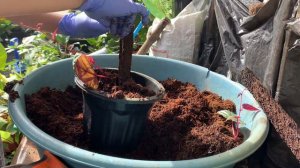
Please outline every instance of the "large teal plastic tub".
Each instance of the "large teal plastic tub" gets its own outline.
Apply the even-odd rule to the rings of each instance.
[[[62,142],[47,134],[34,125],[27,117],[25,108],[24,95],[33,93],[37,91],[41,88],[47,86],[54,88],[64,89],[70,84],[74,85],[74,76],[72,66],[72,59],[67,59],[50,64],[41,68],[29,75],[25,78],[22,85],[18,85],[14,88],[19,92],[20,98],[16,99],[14,103],[9,102],[9,110],[13,120],[17,126],[26,136],[37,144],[41,148],[46,149],[59,156],[70,166],[79,168],[92,167],[123,168],[130,168],[134,167],[145,168],[167,168],[171,167],[178,168],[206,168],[229,167],[233,167],[234,164],[250,155],[259,148],[266,138],[268,131],[268,121],[264,112],[255,113],[251,112],[242,112],[241,119],[246,123],[242,129],[245,136],[245,140],[242,144],[235,148],[220,154],[208,157],[190,160],[174,161],[150,161],[126,159],[99,154],[84,150]],[[222,76],[212,72],[207,76],[208,69],[196,65],[174,60],[162,58],[146,56],[133,56],[132,70],[146,74],[158,80],[164,80],[168,78],[175,78],[179,80],[192,83],[202,90],[204,89],[212,91],[220,95],[225,99],[230,99],[239,107],[241,102],[237,95],[245,89],[240,84],[233,82]],[[102,67],[118,67],[118,55],[102,55],[95,57],[96,63]],[[243,98],[243,103],[247,103],[256,107],[260,107],[248,91],[244,91]]]

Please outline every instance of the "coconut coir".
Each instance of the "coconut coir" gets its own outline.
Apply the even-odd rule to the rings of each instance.
[[[125,81],[123,81],[122,85],[119,85],[119,78],[118,74],[120,72],[116,70],[106,69],[101,70],[99,69],[95,72],[99,75],[101,75],[105,77],[100,80],[99,86],[99,90],[103,91],[107,93],[109,98],[122,99],[125,97],[128,98],[141,98],[150,97],[155,95],[155,91],[150,90],[146,87],[139,84],[132,79],[128,79]]]
[[[297,124],[288,114],[281,106],[279,103],[274,100],[267,90],[253,73],[252,71],[246,68],[246,69],[242,71],[241,76],[241,82],[253,95],[255,99],[259,102],[261,106],[268,116],[268,117],[276,130],[287,145],[291,150],[297,159],[300,161],[300,130]]]
[[[83,148],[87,150],[88,144],[88,140],[84,135],[82,121],[83,123],[82,100],[81,89],[69,87],[64,91],[55,90],[45,87],[30,96],[26,95],[25,97],[26,103],[26,110],[30,119],[41,129],[52,136],[69,144]]]
[[[166,94],[164,98],[157,102],[150,111],[144,136],[136,150],[122,155],[119,157],[153,160],[173,160],[192,159],[212,155],[226,151],[242,143],[244,137],[240,134],[237,140],[234,140],[231,130],[231,121],[227,121],[215,112],[225,109],[235,111],[234,103],[228,100],[224,100],[218,95],[208,91],[199,92],[194,85],[187,83],[183,83],[176,80],[170,80],[161,81],[166,90]],[[26,110],[32,122],[47,133],[60,140],[78,147],[87,149],[89,142],[83,131],[82,119],[82,98],[80,90],[69,87],[64,92],[47,88],[43,88],[38,92],[26,97]]]

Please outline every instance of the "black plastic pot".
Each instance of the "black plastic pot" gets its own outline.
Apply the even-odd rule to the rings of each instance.
[[[83,106],[85,126],[91,141],[91,150],[98,152],[118,153],[127,152],[134,149],[137,146],[145,128],[148,113],[155,101],[156,101],[163,97],[165,91],[162,85],[154,79],[146,75],[136,72],[131,72],[132,79],[154,91],[156,95],[148,98],[140,99],[136,98],[114,99],[108,97],[106,92],[101,92],[93,90],[87,88],[79,78],[75,77],[75,82],[83,91]]]

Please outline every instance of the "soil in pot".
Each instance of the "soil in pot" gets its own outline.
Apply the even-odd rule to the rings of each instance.
[[[155,92],[140,84],[131,79],[127,80],[126,82],[121,85],[118,84],[119,79],[118,78],[118,71],[113,69],[97,69],[96,72],[97,74],[102,76],[102,77],[99,84],[99,90],[108,93],[108,97],[110,98],[123,99],[124,97],[129,98],[138,98],[142,99],[148,97],[154,96]]]
[[[139,143],[145,129],[148,114],[155,101],[156,101],[163,97],[164,93],[164,88],[159,82],[152,78],[143,74],[136,72],[131,72],[130,77],[125,79],[120,79],[120,70],[111,68],[107,69],[97,69],[94,76],[91,75],[80,70],[81,65],[86,65],[87,59],[89,57],[80,56],[76,62],[76,72],[78,72],[75,81],[76,85],[83,90],[83,112],[85,129],[90,139],[90,149],[96,152],[104,152],[108,154],[115,154],[126,153],[135,149]],[[89,79],[93,79],[91,84]],[[80,63],[82,59],[83,64]],[[99,78],[99,80],[94,78]]]
[[[174,79],[169,79],[161,82],[166,90],[166,96],[155,104],[149,114],[146,131],[137,149],[133,152],[120,155],[120,157],[151,160],[176,160],[191,159],[213,155],[229,150],[242,143],[243,139],[242,133],[235,141],[231,130],[231,121],[227,121],[216,112],[225,109],[235,111],[234,103],[229,100],[224,100],[218,95],[208,91],[201,92],[193,85],[189,83],[183,83]],[[68,87],[64,92],[47,88],[42,88],[39,92],[26,96],[26,110],[31,121],[45,132],[62,141],[81,148],[88,149],[89,140],[84,135],[82,120],[82,98],[80,89]]]

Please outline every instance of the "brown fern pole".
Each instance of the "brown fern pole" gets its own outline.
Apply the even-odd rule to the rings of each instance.
[[[132,59],[133,45],[133,32],[132,30],[129,34],[122,39],[120,39],[119,56],[119,72],[118,77],[119,81],[119,85],[123,85],[126,81],[130,79],[131,63]]]

